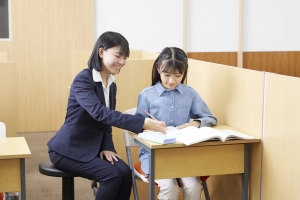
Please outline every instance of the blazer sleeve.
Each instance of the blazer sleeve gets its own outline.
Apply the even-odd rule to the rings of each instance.
[[[74,81],[72,86],[77,103],[87,111],[91,117],[98,121],[107,125],[114,126],[120,128],[129,130],[136,133],[141,133],[145,118],[139,116],[124,114],[120,112],[110,109],[104,105],[102,105],[95,91],[95,85],[93,81],[92,77],[85,74],[78,74]]]

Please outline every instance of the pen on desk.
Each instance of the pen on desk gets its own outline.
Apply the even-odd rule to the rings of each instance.
[[[157,119],[145,110],[143,111],[149,116],[151,116],[149,117],[155,120],[158,121]]]

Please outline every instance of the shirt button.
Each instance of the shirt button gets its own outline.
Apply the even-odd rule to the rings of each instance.
[[[172,123],[172,120],[171,121]]]
[[[173,108],[173,106],[170,107]]]

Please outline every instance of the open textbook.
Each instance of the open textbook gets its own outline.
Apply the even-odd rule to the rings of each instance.
[[[209,141],[213,141],[213,140],[225,142],[226,140],[241,139],[256,139],[254,137],[230,130],[220,130],[209,127],[204,127],[198,128],[193,126],[189,126],[185,128],[179,130],[174,127],[168,126],[167,129],[167,134],[151,131],[147,131],[138,135],[138,137],[143,139],[162,144],[174,143],[175,141],[183,143],[188,146],[189,145],[195,144],[200,142]]]
[[[179,130],[174,127],[167,127],[167,135],[176,137],[176,141],[183,143],[186,145],[190,145],[195,144],[201,142],[215,140],[225,142],[226,140],[241,139],[256,139],[254,137],[230,130],[220,130],[209,127],[204,127],[198,128],[193,126],[189,126]]]

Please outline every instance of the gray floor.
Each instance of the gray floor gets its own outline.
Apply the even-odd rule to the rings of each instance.
[[[47,151],[47,146],[46,144],[49,140],[54,134],[54,132],[40,132],[38,133],[19,133],[18,136],[26,137],[25,138],[32,153],[32,157],[25,160],[26,170],[26,184],[27,200],[62,200],[62,187],[61,178],[51,177],[45,176],[39,173],[38,167],[39,163],[45,160],[49,159]],[[75,200],[93,200],[94,198],[93,192],[91,188],[91,181],[81,178],[75,178]]]

